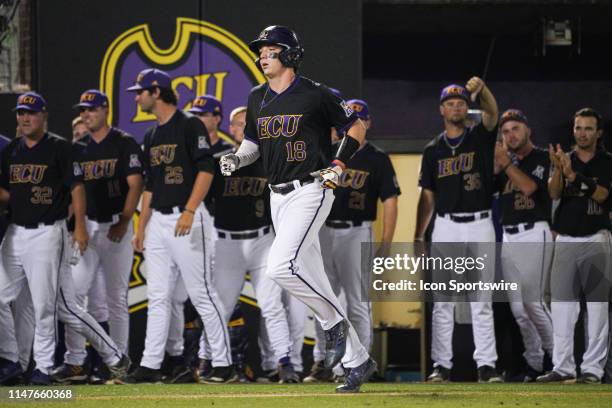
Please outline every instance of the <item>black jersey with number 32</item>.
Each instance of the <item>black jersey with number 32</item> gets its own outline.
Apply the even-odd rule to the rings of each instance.
[[[0,175],[0,186],[10,192],[9,209],[9,218],[11,222],[20,225],[28,225],[42,223],[48,223],[67,218],[71,187],[74,183],[82,181],[82,177],[79,165],[73,161],[72,147],[69,142],[57,135],[47,132],[40,141],[31,148],[27,146],[25,137],[14,139],[2,152],[2,169]]]
[[[129,187],[127,181],[127,177],[134,174],[142,174],[143,170],[142,165],[143,160],[142,149],[132,137],[119,129],[111,128],[109,132],[99,144],[89,135],[75,144],[76,157],[81,167],[85,184],[87,200],[87,217],[96,220],[109,220],[114,215],[122,212]]]
[[[325,86],[304,77],[297,76],[292,84],[284,91],[278,94],[271,90],[267,83],[254,88],[249,96],[245,137],[258,145],[266,174],[270,184],[278,184],[297,179],[302,180],[308,178],[311,172],[329,166],[332,158],[330,130],[333,126],[340,132],[347,130],[358,117],[342,99],[336,96]]]
[[[453,148],[449,146],[444,138],[444,133],[438,136],[426,146],[423,154],[419,182],[421,187],[431,190],[435,193],[435,204],[437,213],[468,213],[491,209],[492,197],[494,191],[493,168],[494,150],[497,132],[497,127],[489,132],[481,123],[473,127],[467,128],[460,143]]]

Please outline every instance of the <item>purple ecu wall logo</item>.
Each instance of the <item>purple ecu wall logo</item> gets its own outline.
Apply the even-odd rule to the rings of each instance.
[[[221,100],[225,112],[221,126],[221,137],[230,141],[227,132],[229,125],[229,112],[237,106],[246,105],[249,92],[252,87],[265,81],[264,76],[254,63],[255,56],[244,42],[228,31],[211,23],[194,19],[178,17],[174,41],[168,49],[157,48],[147,24],[133,27],[119,35],[109,46],[104,57],[100,75],[100,89],[108,95],[110,104],[110,122],[134,136],[138,142],[142,144],[145,131],[154,124],[155,118],[139,109],[134,100],[134,95],[125,91],[127,87],[133,85],[139,72],[147,68],[157,68],[168,72],[172,79],[172,86],[179,94],[179,109],[189,109],[194,98],[203,94],[210,94]]]

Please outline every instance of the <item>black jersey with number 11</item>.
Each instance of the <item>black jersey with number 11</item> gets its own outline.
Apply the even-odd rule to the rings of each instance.
[[[329,166],[332,158],[330,130],[334,126],[340,133],[348,129],[357,118],[355,114],[342,99],[336,96],[325,86],[304,77],[297,76],[285,91],[277,94],[266,83],[253,89],[249,97],[245,133],[247,139],[258,144],[267,178],[272,185],[295,180],[306,180],[311,172]]]

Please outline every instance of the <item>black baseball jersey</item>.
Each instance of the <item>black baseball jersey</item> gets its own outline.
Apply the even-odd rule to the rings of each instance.
[[[580,191],[579,187],[566,181],[561,199],[555,213],[554,222],[554,230],[561,234],[573,236],[586,236],[594,234],[603,229],[610,229],[610,222],[608,205],[601,205]],[[598,150],[594,157],[586,163],[581,161],[575,152],[570,153],[572,169],[586,177],[594,179],[598,184],[612,192],[612,156],[603,150]]]
[[[536,183],[538,189],[530,196],[526,196],[514,185],[505,172],[501,172],[496,178],[498,190],[500,192],[501,212],[501,221],[502,225],[515,225],[521,223],[532,223],[540,221],[545,221],[550,222],[552,205],[548,190],[548,182],[550,170],[550,159],[547,151],[535,147],[530,153],[521,160],[514,156],[513,161],[516,166]]]
[[[213,161],[210,151],[210,141],[206,128],[198,118],[187,113],[177,110],[170,120],[164,124],[153,127],[146,131],[144,142],[145,190],[152,192],[151,208],[155,209],[185,205],[189,199],[198,172],[203,171],[214,174]]]
[[[210,154],[212,155],[214,162],[214,167],[215,171],[214,176],[216,178],[223,177],[220,172],[219,165],[220,157],[226,154],[233,152],[234,148],[232,144],[229,143],[222,139],[219,139],[216,144],[211,145],[210,150]],[[204,201],[207,209],[210,215],[214,217],[215,215],[215,206],[213,194],[210,191],[206,196]]]
[[[341,174],[338,187],[334,191],[335,199],[328,219],[332,220],[369,221],[374,221],[376,218],[378,198],[384,201],[388,198],[401,194],[394,169],[388,155],[378,148],[367,141],[364,146],[358,150],[347,164],[347,168]]]
[[[294,81],[283,93],[277,94],[269,88],[267,83],[254,88],[249,96],[245,133],[245,137],[258,145],[266,174],[270,184],[278,184],[298,179],[303,180],[308,178],[310,173],[329,166],[332,158],[330,130],[333,126],[341,133],[348,129],[357,118],[355,114],[342,99],[336,96],[325,86],[304,77],[296,76]]]
[[[20,225],[29,225],[41,223],[49,224],[66,218],[68,214],[68,209],[71,199],[71,188],[75,182],[82,182],[82,174],[78,163],[73,162],[73,154],[71,144],[60,136],[48,132],[33,148],[26,147],[25,138],[14,139],[2,152],[0,179],[0,186],[10,192],[9,207],[9,220],[13,223]]]
[[[425,148],[422,159],[419,181],[419,186],[434,191],[436,211],[440,214],[451,213],[468,213],[491,209],[494,187],[493,170],[494,150],[497,133],[497,126],[490,132],[481,123],[473,127],[467,128],[461,137],[450,142],[446,140],[443,133],[434,138]],[[452,142],[456,143],[453,147]]]
[[[225,230],[234,231],[254,230],[271,224],[269,197],[269,190],[261,158],[251,165],[241,168],[226,177],[221,174],[218,166],[213,182],[211,192],[215,205],[215,212],[214,223],[216,228]]]
[[[143,159],[142,150],[138,144],[129,134],[112,127],[106,137],[98,144],[89,134],[74,145],[76,159],[81,167],[87,198],[87,218],[103,222],[110,221],[113,215],[122,213],[129,188],[127,181],[128,176],[143,173],[142,163]]]

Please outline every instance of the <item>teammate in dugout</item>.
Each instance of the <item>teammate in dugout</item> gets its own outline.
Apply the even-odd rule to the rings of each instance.
[[[376,219],[377,205],[379,198],[383,203],[383,223],[382,244],[378,254],[384,257],[392,241],[397,219],[397,198],[401,193],[393,167],[388,155],[365,139],[354,157],[347,163],[347,167],[340,177],[338,188],[334,191],[335,199],[330,213],[319,234],[326,273],[338,297],[343,290],[347,303],[346,308],[349,320],[355,329],[362,344],[369,350],[372,342],[372,320],[369,300],[361,298],[365,293],[367,297],[368,289],[363,287],[362,243],[373,242],[372,222]],[[327,381],[331,379],[331,370],[324,368],[323,363],[324,354],[322,333],[317,326],[317,340],[313,353],[315,362],[309,376],[304,379],[305,382]],[[346,102],[349,106],[366,125],[369,130],[372,122],[367,103],[362,100],[354,99]]]
[[[497,188],[500,192],[501,210],[501,223],[503,227],[503,244],[501,256],[504,280],[519,283],[519,290],[509,293],[511,310],[519,327],[525,348],[524,355],[527,365],[522,373],[512,378],[512,381],[531,382],[544,372],[544,358],[548,362],[552,356],[553,348],[552,322],[550,312],[543,299],[552,259],[552,234],[550,229],[551,211],[552,206],[547,187],[551,163],[547,151],[534,146],[530,138],[531,132],[527,118],[520,110],[510,109],[501,114],[500,129],[503,140],[495,145],[495,168]]]
[[[91,288],[97,273],[101,273],[105,280],[106,302],[108,306],[110,335],[123,353],[128,354],[129,318],[127,295],[134,253],[131,243],[133,235],[133,218],[143,187],[142,149],[132,137],[119,129],[110,127],[108,123],[108,97],[98,90],[92,89],[84,92],[75,108],[79,109],[81,117],[88,130],[88,134],[75,144],[75,159],[82,169],[87,201],[87,216],[86,225],[90,236],[88,249],[77,264],[73,266],[72,271],[78,304],[85,307],[85,299]],[[62,382],[83,380],[87,371],[83,365],[87,355],[85,348],[85,338],[66,327],[66,351],[63,368],[54,373],[54,380]]]
[[[335,295],[324,270],[318,233],[333,204],[333,192],[328,190],[335,188],[346,164],[358,149],[365,136],[365,126],[344,101],[331,93],[327,87],[297,74],[304,52],[295,32],[283,26],[270,26],[263,30],[258,38],[250,43],[250,49],[259,56],[257,61],[268,81],[252,90],[248,100],[247,121],[244,141],[236,153],[223,156],[220,163],[222,172],[226,177],[240,168],[250,165],[261,157],[271,191],[270,206],[276,237],[270,249],[266,273],[281,286],[312,309],[326,333],[326,367],[332,367],[341,361],[350,370],[345,383],[337,388],[336,392],[358,392],[361,385],[376,369],[376,364],[360,341],[343,308]],[[348,130],[333,160],[329,130],[333,125],[339,131]]]
[[[586,383],[600,383],[604,372],[604,366],[608,351],[608,306],[610,291],[612,245],[610,231],[609,198],[612,187],[612,156],[602,147],[603,119],[599,113],[588,107],[575,112],[573,131],[576,145],[570,153],[565,153],[558,144],[555,149],[549,145],[549,155],[554,168],[548,184],[551,199],[561,199],[555,213],[553,229],[557,232],[551,278],[551,306],[554,337],[553,370],[537,378],[538,382],[576,381]],[[576,368],[574,360],[574,329],[580,310],[580,299],[575,295],[582,291],[586,299],[588,339],[580,368],[580,377],[576,380]]]
[[[33,384],[48,385],[51,381],[50,375],[55,347],[56,305],[61,320],[87,337],[104,358],[115,378],[123,378],[129,367],[129,358],[123,354],[90,315],[76,305],[70,267],[68,262],[71,252],[66,224],[68,206],[71,200],[75,216],[74,244],[82,254],[87,248],[88,238],[85,222],[85,210],[86,202],[80,166],[74,162],[70,143],[58,136],[46,131],[47,109],[45,99],[37,93],[29,92],[19,96],[16,108],[20,137],[12,141],[2,152],[0,179],[0,203],[7,203],[10,213],[10,224],[0,248],[2,259],[0,266],[0,296],[4,309],[12,300],[19,304],[19,320],[27,321],[16,334],[12,316],[3,313],[1,324],[4,330],[0,350],[8,354],[9,364],[3,367],[0,382],[10,381],[20,376],[28,363],[32,341],[36,366],[29,381]]]
[[[441,91],[439,112],[443,118],[445,130],[427,145],[423,154],[419,183],[421,191],[417,209],[417,222],[414,241],[424,241],[424,234],[435,210],[436,216],[431,242],[467,242],[474,253],[481,254],[488,245],[482,243],[495,242],[495,233],[492,220],[493,171],[494,149],[497,135],[498,109],[494,96],[482,80],[473,76],[464,87],[453,84],[446,87]],[[475,347],[474,358],[477,365],[479,382],[502,382],[495,368],[497,357],[491,300],[470,302]],[[434,370],[427,380],[436,382],[449,381],[453,355],[452,342],[455,302],[438,301],[434,298],[432,321],[432,335],[431,354]],[[468,104],[470,99],[478,98],[482,112],[482,121],[477,126],[467,127]],[[493,279],[494,254],[489,254],[482,279]]]
[[[167,73],[156,69],[147,69],[140,72],[134,85],[127,90],[136,93],[135,100],[142,110],[156,115],[157,123],[146,132],[144,146],[144,164],[146,179],[138,230],[134,238],[135,249],[140,252],[145,251],[147,266],[148,315],[145,348],[140,366],[126,378],[127,382],[155,382],[161,378],[160,368],[163,360],[170,321],[172,297],[178,280],[182,279],[189,297],[202,319],[213,357],[213,371],[202,381],[211,384],[228,382],[236,378],[231,364],[230,343],[224,319],[224,310],[218,295],[211,283],[210,254],[205,249],[205,241],[213,238],[205,234],[204,225],[209,214],[204,209],[203,200],[209,189],[214,171],[214,164],[209,151],[210,143],[206,129],[200,120],[177,109],[177,96],[171,87],[171,80]]]

